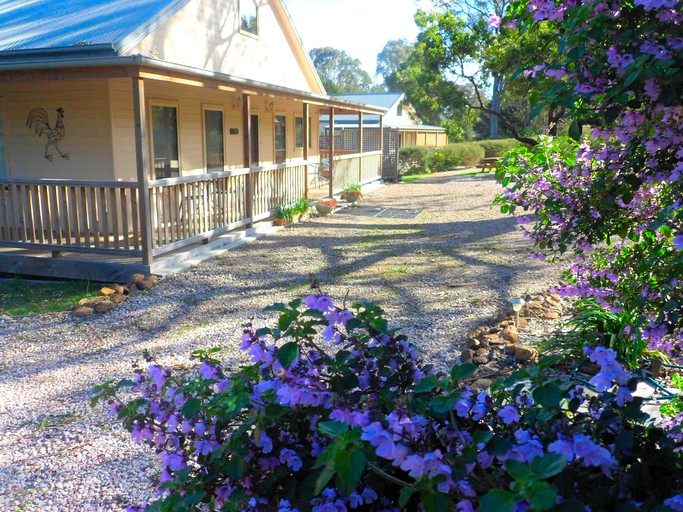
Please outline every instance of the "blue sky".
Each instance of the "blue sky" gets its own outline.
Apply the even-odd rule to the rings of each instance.
[[[328,46],[343,50],[353,57],[361,60],[364,69],[373,77],[375,77],[376,57],[388,40],[403,38],[413,41],[419,32],[412,18],[421,1],[417,0],[284,0],[307,51],[313,48]]]

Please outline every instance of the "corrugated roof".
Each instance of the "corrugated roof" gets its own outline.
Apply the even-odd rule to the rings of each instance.
[[[0,0],[0,51],[38,49],[109,44],[116,45],[135,32],[151,28],[162,17],[167,16],[185,4],[188,0]]]
[[[393,106],[403,97],[403,93],[365,93],[363,94],[334,94],[330,96],[358,103],[362,103],[370,105],[378,106],[389,109]]]

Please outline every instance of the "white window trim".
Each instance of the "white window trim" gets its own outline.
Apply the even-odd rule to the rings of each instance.
[[[306,137],[304,133],[305,124],[304,123],[304,116],[295,115],[294,120],[294,147],[295,151],[303,150]],[[297,145],[296,135],[297,125],[297,119],[301,119],[302,131],[302,137],[301,146]]]
[[[148,121],[149,147],[149,151],[151,166],[151,175],[150,179],[155,180],[156,178],[154,163],[154,134],[153,123],[152,108],[156,106],[165,107],[174,107],[176,110],[177,132],[178,150],[178,156],[179,176],[182,177],[184,175],[182,163],[182,143],[180,135],[181,131],[180,109],[178,101],[159,99],[148,99]]]
[[[285,117],[285,160],[282,164],[286,164],[289,158],[289,147],[287,139],[288,133],[287,127],[288,123],[288,117],[286,112],[280,112],[274,111],[272,120],[273,132],[273,163],[277,162],[276,161],[277,150],[276,141],[276,136],[275,123],[276,117]]]
[[[208,154],[206,142],[207,142],[206,123],[206,111],[218,111],[222,113],[223,121],[222,131],[223,139],[223,171],[225,171],[227,167],[227,160],[226,119],[226,110],[224,106],[215,104],[202,104],[202,138],[204,162],[204,174],[208,173]]]

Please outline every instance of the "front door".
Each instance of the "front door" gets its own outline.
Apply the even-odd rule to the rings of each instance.
[[[258,166],[260,161],[259,146],[259,115],[251,115],[251,124],[250,128],[251,132],[251,145],[250,149],[251,153],[251,158],[252,166]]]

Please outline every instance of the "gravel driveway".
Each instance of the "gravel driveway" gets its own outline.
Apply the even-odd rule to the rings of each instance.
[[[164,364],[187,363],[191,350],[224,345],[226,360],[237,362],[240,356],[236,347],[242,321],[250,317],[265,318],[262,308],[276,301],[285,301],[306,294],[309,273],[318,275],[325,291],[337,298],[370,299],[384,307],[390,320],[402,326],[431,362],[444,366],[455,361],[469,331],[506,306],[508,299],[529,291],[540,291],[558,280],[560,267],[530,260],[530,247],[520,233],[515,221],[489,206],[500,188],[490,176],[459,176],[448,172],[416,182],[384,187],[367,196],[359,206],[288,228],[191,269],[166,278],[153,291],[139,294],[119,309],[81,322],[65,314],[25,318],[0,326],[0,511],[121,511],[128,504],[150,499],[156,474],[154,456],[137,444],[100,409],[89,408],[89,390],[105,380],[129,377],[144,348],[151,352]]]

